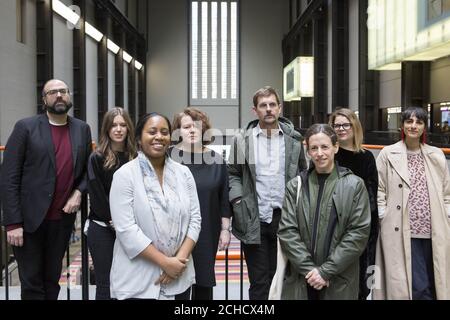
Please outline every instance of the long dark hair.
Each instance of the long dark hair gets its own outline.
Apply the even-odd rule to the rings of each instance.
[[[134,137],[134,127],[129,115],[127,111],[119,107],[115,107],[104,114],[103,118],[98,147],[96,151],[105,157],[104,165],[104,169],[110,169],[118,165],[119,160],[116,153],[112,150],[111,143],[111,139],[109,136],[109,132],[112,127],[116,116],[122,116],[127,126],[127,135],[125,143],[125,153],[129,160],[131,160],[135,158],[137,154],[136,149],[136,145]]]

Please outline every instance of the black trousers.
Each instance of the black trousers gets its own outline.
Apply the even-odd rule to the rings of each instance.
[[[194,284],[192,287],[192,300],[213,300],[213,287],[197,286],[199,285]]]
[[[413,300],[436,300],[433,265],[432,246],[431,239],[413,239],[411,241],[412,269],[412,296]]]
[[[175,295],[175,300],[191,300],[191,287],[189,287],[185,292]]]
[[[244,253],[247,266],[250,285],[249,290],[249,300],[267,300],[272,280],[276,270],[277,252],[277,235],[278,227],[281,216],[281,209],[275,209],[273,212],[273,218],[270,224],[262,222],[260,223],[261,233],[261,244],[246,244],[242,243]]]
[[[21,296],[22,300],[57,300],[60,290],[59,281],[62,269],[62,261],[67,248],[73,225],[75,218],[75,214],[63,215],[63,219],[54,221],[45,220],[34,233],[23,232],[24,244],[22,247],[13,247],[13,251],[18,265],[19,277],[21,284]]]
[[[96,300],[111,300],[110,291],[110,272],[112,264],[113,254],[113,249],[116,236],[115,235],[115,231],[111,228],[101,226],[90,220],[88,231],[87,241],[93,262],[95,274],[96,292]]]

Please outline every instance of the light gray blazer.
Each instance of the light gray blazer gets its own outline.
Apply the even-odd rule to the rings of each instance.
[[[149,299],[158,299],[161,291],[160,285],[154,285],[163,271],[158,265],[138,255],[150,245],[155,237],[155,232],[150,213],[152,209],[149,204],[143,182],[143,178],[138,157],[122,166],[114,175],[110,193],[110,203],[112,220],[116,231],[116,240],[114,246],[113,259],[110,276],[111,297],[121,300],[130,298]],[[181,230],[187,230],[186,236],[197,242],[201,227],[201,219],[199,203],[195,182],[190,170],[186,167],[166,157],[164,175],[169,169],[176,175],[177,187],[182,203],[182,211]],[[173,295],[185,292],[195,281],[195,272],[191,255],[186,269],[180,277],[165,287],[165,295]]]

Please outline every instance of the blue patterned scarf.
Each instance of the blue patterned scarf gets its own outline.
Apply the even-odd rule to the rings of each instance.
[[[177,186],[176,175],[170,159],[166,157],[163,176],[163,183],[161,187],[157,176],[150,162],[142,152],[138,152],[138,156],[139,162],[143,177],[143,182],[151,210],[152,219],[157,237],[154,239],[152,244],[161,252],[170,257],[174,256],[181,245],[185,237],[185,231],[181,229],[181,203]]]

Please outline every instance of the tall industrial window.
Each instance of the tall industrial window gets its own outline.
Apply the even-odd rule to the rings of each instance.
[[[26,26],[25,28],[26,19],[25,15],[26,11],[26,1],[24,0],[16,0],[16,37],[17,41],[21,43],[25,43],[25,38]]]
[[[238,84],[239,66],[238,59],[239,55],[238,48],[238,1],[210,1],[191,1],[190,50],[190,105],[238,105],[239,88]]]

